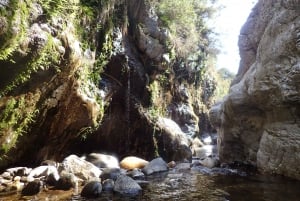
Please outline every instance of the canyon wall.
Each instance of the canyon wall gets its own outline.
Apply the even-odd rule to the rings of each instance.
[[[192,156],[189,148],[191,136],[200,135],[200,122],[207,121],[206,113],[214,87],[213,81],[204,79],[204,59],[197,59],[193,66],[174,52],[169,31],[161,26],[154,8],[150,1],[130,0],[100,0],[90,1],[82,0],[62,1],[42,0],[38,1],[24,0],[0,1],[0,124],[0,169],[14,165],[34,165],[46,159],[60,160],[70,154],[86,154],[92,152],[103,152],[115,154],[121,158],[128,155],[136,155],[149,160],[159,155],[166,160],[189,160]],[[208,88],[203,90],[203,80]]]
[[[226,162],[238,161],[250,163],[257,166],[262,171],[278,174],[300,179],[300,81],[300,1],[296,0],[260,0],[253,9],[247,21],[241,30],[238,43],[241,59],[238,74],[233,82],[228,95],[224,99],[221,103],[215,105],[210,112],[211,121],[217,129],[219,134],[218,143],[220,158],[221,161]]]

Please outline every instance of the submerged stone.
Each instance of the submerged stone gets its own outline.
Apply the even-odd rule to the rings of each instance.
[[[138,183],[136,181],[129,177],[125,175],[119,175],[119,176],[115,182],[114,189],[114,191],[123,195],[134,196],[139,194],[140,192],[141,194],[142,189]]]

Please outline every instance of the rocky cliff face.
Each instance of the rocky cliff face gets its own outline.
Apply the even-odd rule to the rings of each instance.
[[[258,166],[261,170],[300,179],[300,170],[299,166],[300,152],[300,84],[299,84],[300,72],[300,2],[296,0],[281,1],[279,0],[260,0],[254,8],[247,21],[241,30],[239,41],[239,46],[241,58],[239,71],[231,87],[229,95],[225,97],[223,102],[215,106],[211,111],[211,120],[218,129],[219,137],[219,147],[220,159],[227,162],[232,161],[245,161]]]
[[[72,153],[82,154],[97,151],[113,152],[120,157],[133,154],[149,159],[161,154],[166,160],[182,160],[190,158],[189,140],[190,136],[199,134],[199,115],[206,111],[200,80],[196,85],[193,79],[196,74],[201,74],[201,69],[190,71],[171,58],[171,51],[168,45],[169,35],[168,30],[160,28],[158,19],[154,10],[148,1],[131,0],[127,1],[104,0],[94,1],[77,0],[67,1],[58,1],[54,4],[47,0],[37,1],[11,1],[0,1],[0,65],[1,69],[0,80],[0,168],[19,163],[35,164],[45,159],[59,160]],[[206,102],[210,96],[205,96]]]

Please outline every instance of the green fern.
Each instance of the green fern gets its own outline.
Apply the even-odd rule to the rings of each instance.
[[[19,99],[11,98],[7,101],[5,105],[0,114],[0,138],[6,140],[1,144],[0,151],[1,154],[6,154],[10,149],[14,147],[19,137],[26,132],[30,124],[36,120],[34,120],[38,113],[38,110],[36,110],[34,105],[30,105],[26,100],[24,96],[21,96]]]
[[[12,8],[5,12],[3,16],[8,20],[8,30],[6,33],[3,37],[4,39],[2,44],[0,44],[0,60],[8,60],[13,54],[18,47],[20,43],[20,41],[22,41],[26,35],[27,23],[29,15],[30,3],[28,6],[24,1],[20,1],[14,0],[15,1],[11,1],[9,8]],[[17,29],[15,28],[19,29],[17,33],[12,29]]]

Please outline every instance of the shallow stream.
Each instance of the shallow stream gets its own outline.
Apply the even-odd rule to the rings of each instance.
[[[215,168],[211,169],[200,166],[190,168],[191,164],[187,163],[179,164],[174,168],[167,172],[156,174],[153,176],[149,176],[145,179],[147,183],[141,184],[143,190],[141,194],[136,197],[126,197],[111,193],[102,193],[100,198],[94,199],[86,199],[80,196],[82,187],[76,190],[65,191],[48,189],[43,191],[37,195],[24,197],[17,193],[5,196],[0,196],[0,201],[30,200],[31,201],[300,201],[300,181],[290,179],[285,177],[259,174],[251,168],[244,167],[239,166],[240,170],[235,169],[231,167],[223,168]],[[209,136],[202,139],[208,145],[204,145],[199,152],[200,157],[217,154],[216,145],[210,145],[214,139]]]
[[[62,191],[52,190],[44,191],[36,196],[22,197],[18,194],[2,197],[0,197],[0,201],[17,200],[29,200],[33,201],[38,200],[52,201],[56,200],[65,201],[82,201],[86,200],[101,201],[131,201],[135,200],[144,201],[225,201],[300,201],[300,181],[291,180],[286,178],[271,176],[267,176],[255,174],[251,176],[225,175],[204,175],[200,173],[189,170],[171,170],[167,173],[161,174],[147,178],[150,184],[143,186],[143,192],[137,197],[122,197],[112,193],[108,194],[103,193],[101,197],[96,199],[85,199],[78,195],[74,195],[74,191]]]
[[[259,201],[300,201],[300,182],[291,180],[284,178],[256,175],[246,177],[236,176],[224,176],[219,175],[211,176],[194,173],[183,173],[183,176],[178,181],[178,185],[176,185],[176,178],[173,182],[167,178],[164,182],[158,181],[152,182],[149,186],[145,188],[143,193],[138,200],[142,200],[144,201],[148,200],[159,201],[157,200],[172,201],[176,200],[185,201]],[[125,200],[123,199],[110,199],[113,200]]]

